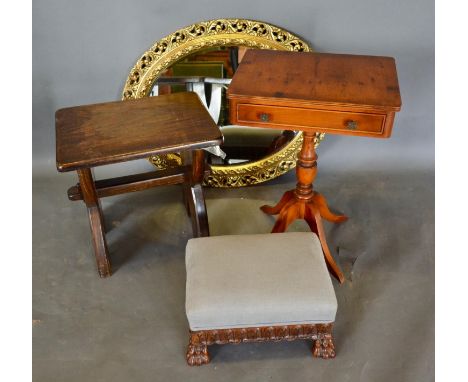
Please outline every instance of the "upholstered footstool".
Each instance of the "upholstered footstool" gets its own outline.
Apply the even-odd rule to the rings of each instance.
[[[200,365],[210,362],[207,345],[247,342],[310,339],[314,340],[313,353],[314,357],[335,358],[332,330],[337,308],[337,301],[318,238],[312,232],[296,232],[255,235],[239,235],[197,238],[189,240],[186,249],[186,311],[190,329],[190,337],[186,358],[189,365]]]

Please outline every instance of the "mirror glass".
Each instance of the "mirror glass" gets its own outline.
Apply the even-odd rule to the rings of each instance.
[[[284,130],[239,126],[230,124],[229,117],[229,105],[226,95],[226,91],[233,75],[241,62],[247,48],[234,46],[230,47],[222,46],[199,51],[182,59],[171,66],[156,80],[151,91],[150,96],[186,91],[193,91],[197,93],[214,120],[219,125],[224,137],[223,146],[210,149],[209,162],[215,165],[231,165],[258,160],[279,151],[294,138],[297,132]]]

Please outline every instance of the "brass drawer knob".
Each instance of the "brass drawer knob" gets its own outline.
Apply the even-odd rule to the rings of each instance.
[[[259,116],[260,120],[264,122],[268,122],[269,120],[269,114],[265,113],[261,113]]]
[[[355,130],[357,129],[358,125],[357,121],[352,120],[348,120],[346,123],[346,125],[347,129],[351,130]]]

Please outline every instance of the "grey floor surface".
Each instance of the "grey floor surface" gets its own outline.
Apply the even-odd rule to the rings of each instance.
[[[347,282],[340,286],[334,281],[338,304],[335,332],[337,357],[330,361],[311,358],[309,341],[214,346],[210,348],[212,363],[199,368],[190,368],[185,362],[188,326],[184,312],[185,294],[184,248],[191,235],[191,227],[182,204],[179,186],[171,186],[105,199],[103,204],[108,230],[108,241],[115,272],[111,278],[99,280],[92,252],[86,212],[83,203],[67,201],[66,189],[77,180],[70,174],[33,178],[33,381],[311,381],[430,381],[434,379],[434,178],[432,172],[390,173],[333,173],[321,171],[315,184],[316,188],[328,198],[331,208],[349,215],[351,220],[339,226],[326,225],[329,244],[346,274]],[[272,182],[243,189],[208,189],[206,193],[212,235],[269,232],[274,220],[257,209],[264,202],[276,202],[285,190],[294,186],[294,172]],[[304,222],[296,222],[289,230],[307,230]]]

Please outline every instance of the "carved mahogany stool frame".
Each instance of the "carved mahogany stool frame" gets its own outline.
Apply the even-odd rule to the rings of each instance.
[[[295,325],[275,326],[240,328],[190,331],[190,338],[186,356],[187,363],[191,366],[199,366],[210,362],[210,357],[208,351],[208,345],[219,344],[238,344],[246,342],[278,341],[285,340],[290,341],[298,339],[315,341],[311,352],[314,357],[329,359],[335,357],[335,351],[332,333],[333,323],[326,323],[322,324],[311,324]]]

